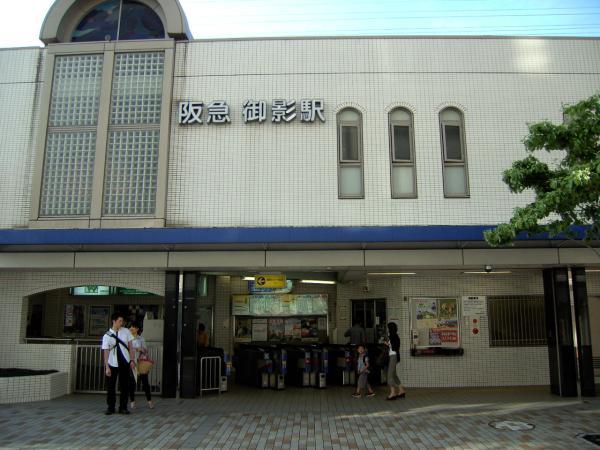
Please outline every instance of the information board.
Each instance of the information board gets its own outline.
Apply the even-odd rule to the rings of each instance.
[[[246,315],[258,317],[283,316],[328,315],[327,307],[328,303],[326,294],[263,294],[259,295],[232,295],[232,314],[235,316],[241,316]]]
[[[458,303],[456,298],[412,298],[410,302],[412,341],[413,348],[417,348],[421,349],[434,347],[449,348],[456,348],[460,347],[460,332],[458,316]]]
[[[474,316],[478,317],[487,315],[486,298],[485,296],[462,296],[462,316]]]

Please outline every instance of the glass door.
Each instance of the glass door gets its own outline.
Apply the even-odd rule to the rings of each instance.
[[[376,343],[381,342],[387,333],[386,323],[387,325],[386,308],[386,299],[362,299],[360,300],[352,300],[352,324],[359,322],[365,329],[367,343]]]

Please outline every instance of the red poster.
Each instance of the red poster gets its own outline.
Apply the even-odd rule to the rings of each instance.
[[[436,329],[439,333],[442,344],[447,343],[457,343],[458,341],[458,330],[456,329]]]

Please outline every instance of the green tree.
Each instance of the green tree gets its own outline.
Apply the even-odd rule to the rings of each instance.
[[[494,247],[512,243],[516,236],[521,232],[526,232],[530,235],[547,232],[552,236],[563,233],[570,237],[569,228],[573,225],[587,225],[586,240],[596,239],[600,238],[600,93],[573,105],[563,107],[565,122],[558,125],[545,121],[529,125],[529,133],[523,140],[526,150],[529,154],[526,158],[515,162],[503,173],[503,179],[513,193],[520,193],[527,189],[532,189],[535,194],[535,200],[526,206],[517,208],[508,223],[499,224],[496,228],[485,232],[485,240]],[[564,151],[564,157],[558,165],[550,166],[535,157],[534,153],[541,150],[549,152]]]

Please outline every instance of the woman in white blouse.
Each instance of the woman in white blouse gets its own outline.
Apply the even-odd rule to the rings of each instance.
[[[130,325],[129,329],[133,336],[132,346],[134,351],[136,367],[141,355],[146,355],[148,350],[147,349],[145,340],[141,335],[141,330],[138,324],[134,322]],[[154,405],[151,399],[151,395],[148,377],[148,374],[138,374],[148,403],[148,408],[153,409]],[[131,401],[130,408],[135,410],[135,397],[136,385],[135,380],[132,375],[131,380],[131,385],[129,390],[130,400]]]

